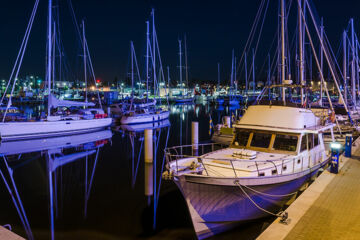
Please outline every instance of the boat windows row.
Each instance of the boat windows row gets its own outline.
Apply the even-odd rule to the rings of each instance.
[[[319,138],[318,134],[314,134],[310,133],[301,136],[300,134],[284,133],[248,130],[244,129],[236,129],[235,132],[234,145],[240,147],[252,148],[257,149],[267,149],[270,151],[275,151],[296,152],[298,147],[299,140],[301,140],[300,147],[300,152],[307,150],[310,150],[319,145]]]

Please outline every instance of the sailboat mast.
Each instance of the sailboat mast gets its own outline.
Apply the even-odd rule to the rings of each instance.
[[[324,83],[321,79],[320,88],[320,102],[319,100],[320,106],[323,106],[322,97],[323,99],[323,85]],[[323,43],[324,39],[324,32],[323,17],[321,20],[320,34],[321,36],[321,40]],[[323,72],[323,49],[321,46],[320,53],[320,71]]]
[[[351,39],[352,57],[351,66],[351,70],[352,90],[352,96],[354,105],[354,109],[356,106],[356,89],[355,65],[356,54],[355,53],[355,46],[354,29],[354,23],[353,19],[350,19],[351,29]]]
[[[248,79],[247,64],[247,54],[245,51],[244,57],[245,61],[244,66],[245,64],[244,68],[245,66],[245,90],[247,94],[248,90]]]
[[[255,56],[254,49],[252,49],[252,56],[253,54],[252,59],[252,68],[253,84],[253,92],[255,93],[256,88],[255,77]]]
[[[285,0],[280,0],[281,2],[281,83],[284,84],[285,82]],[[282,99],[285,104],[285,88],[282,88]]]
[[[156,36],[155,29],[155,21],[154,12],[154,8],[153,8],[151,13],[152,17],[152,48],[153,68],[153,72],[154,96],[155,98],[156,92],[156,88],[157,90],[156,83],[156,57],[155,50],[156,52],[155,41],[156,40],[155,37]]]
[[[185,33],[184,40],[184,47],[185,63],[185,74],[186,82],[186,86],[189,87],[188,78],[188,68],[187,53],[187,44],[186,39],[186,35]]]
[[[148,73],[149,69],[149,43],[150,45],[149,38],[149,21],[146,21],[147,28],[146,39],[147,39],[146,42],[146,91],[147,89],[146,95],[146,99],[148,103],[148,85],[149,71]]]
[[[346,43],[347,39],[347,34],[345,30],[344,29],[343,36],[343,69],[344,87],[344,99],[346,106],[347,104],[347,98],[348,100],[347,93],[347,47]]]
[[[236,64],[237,60],[235,56],[234,58],[234,77],[235,91],[235,96],[237,93],[237,82],[236,78],[237,74],[236,69]]]
[[[220,85],[220,63],[218,63],[218,78],[217,91],[219,91]]]
[[[298,31],[299,39],[299,78],[301,86],[303,86],[305,85],[304,78],[304,60],[303,37],[304,37],[303,30],[303,22],[301,14],[302,14],[302,2],[303,1],[299,0],[298,9]],[[304,90],[305,89],[301,88],[301,105],[303,105],[304,101]]]
[[[84,72],[85,89],[85,102],[88,102],[87,91],[88,86],[87,85],[87,75],[86,52],[86,46],[85,31],[85,27],[84,20],[82,20],[82,28],[83,32],[82,30],[83,37],[82,35],[83,41],[83,56]]]
[[[134,92],[134,53],[133,49],[134,49],[133,45],[133,41],[130,42],[131,48],[131,83],[132,89],[131,96],[133,96]]]
[[[48,11],[48,39],[47,64],[48,92],[48,116],[50,116],[50,111],[51,107],[50,102],[51,88],[51,84],[52,66],[52,57],[51,59],[52,51],[52,0],[49,0]]]
[[[182,56],[181,45],[181,41],[180,39],[178,40],[179,46],[179,61],[180,61],[179,66],[179,70],[180,84],[181,89],[182,87],[182,59],[181,54]]]

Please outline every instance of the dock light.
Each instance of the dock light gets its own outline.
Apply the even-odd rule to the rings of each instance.
[[[342,145],[341,144],[336,142],[332,142],[330,145],[330,148],[333,149],[341,149]]]

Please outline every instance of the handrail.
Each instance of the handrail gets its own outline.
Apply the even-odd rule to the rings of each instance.
[[[278,159],[268,160],[270,159],[262,160],[238,159],[227,159],[217,158],[201,157],[205,154],[207,149],[209,153],[217,149],[214,147],[219,145],[220,149],[227,147],[221,144],[215,143],[207,143],[205,144],[198,144],[198,150],[202,152],[197,156],[192,155],[193,145],[174,146],[164,149],[165,152],[168,170],[176,171],[177,174],[185,169],[183,168],[179,170],[179,165],[178,161],[181,159],[190,158],[194,158],[197,162],[196,169],[185,168],[198,172],[199,172],[199,167],[205,170],[207,176],[209,176],[209,172],[206,166],[207,165],[206,161],[216,160],[221,161],[228,162],[231,168],[234,173],[234,177],[237,178],[239,177],[239,170],[235,163],[244,162],[250,163],[254,163],[258,176],[260,176],[260,171],[271,171],[271,175],[276,175],[280,176],[282,175],[294,173],[298,171],[302,171],[305,167],[309,168],[310,165],[306,166],[306,162],[302,156],[295,157],[293,156],[288,158]],[[259,169],[259,163],[268,165],[263,169]],[[298,160],[301,160],[301,165],[298,166],[298,170],[296,167]],[[171,169],[171,164],[172,162],[175,169]],[[289,167],[284,170],[284,166]],[[183,152],[184,154],[179,154],[179,152]],[[211,147],[208,150],[207,147]],[[280,172],[278,168],[281,168]],[[186,154],[187,152],[190,154]]]

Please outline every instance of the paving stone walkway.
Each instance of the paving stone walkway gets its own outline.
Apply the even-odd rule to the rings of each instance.
[[[298,240],[303,239],[324,239],[328,240],[333,239],[360,239],[360,152],[356,151],[355,155],[345,163],[339,174],[330,182],[324,191],[305,214],[301,218],[285,238],[285,239],[290,240],[294,239]]]

